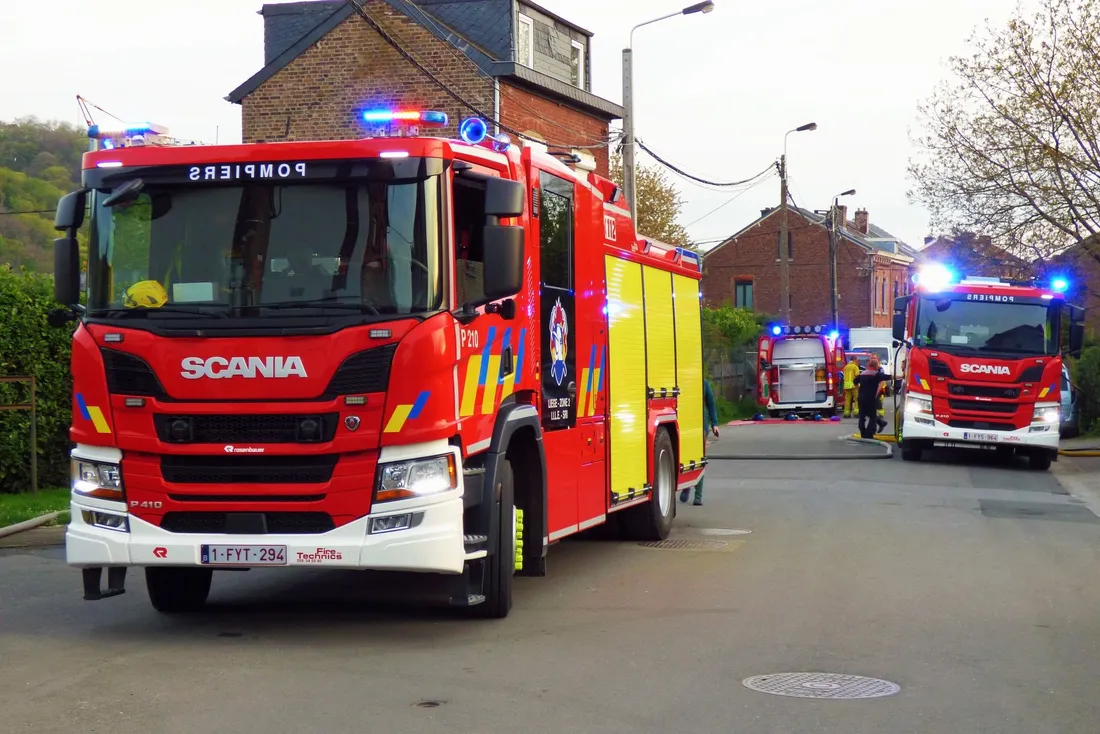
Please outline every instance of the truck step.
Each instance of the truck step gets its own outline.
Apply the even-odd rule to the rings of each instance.
[[[475,545],[485,543],[489,540],[487,535],[473,534],[466,534],[464,537],[464,544],[468,546],[471,545]]]
[[[469,606],[474,606],[485,602],[487,598],[483,595],[479,594],[469,594],[467,602]]]
[[[463,468],[463,476],[474,476],[483,475],[487,472],[484,467],[475,467],[471,468]]]

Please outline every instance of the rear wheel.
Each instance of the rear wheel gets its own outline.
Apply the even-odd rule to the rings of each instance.
[[[497,479],[499,498],[499,520],[495,535],[494,552],[486,557],[483,587],[484,601],[469,608],[472,615],[479,618],[507,618],[512,606],[512,595],[517,543],[517,515],[514,500],[514,474],[510,460],[506,460],[501,464]]]
[[[1029,465],[1031,469],[1039,471],[1045,471],[1049,469],[1052,462],[1052,458],[1050,454],[1046,452],[1041,452],[1037,453],[1034,453],[1029,456]]]
[[[145,567],[146,584],[150,601],[156,610],[163,613],[181,613],[199,611],[205,604],[210,590],[213,569],[197,567]]]
[[[675,452],[667,430],[658,429],[654,442],[654,478],[650,501],[622,511],[622,528],[627,539],[650,541],[664,540],[669,536],[675,512],[676,472]]]

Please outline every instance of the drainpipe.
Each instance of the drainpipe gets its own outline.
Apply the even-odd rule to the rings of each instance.
[[[494,135],[499,135],[500,131],[500,85],[499,76],[494,76],[493,80],[494,86]]]

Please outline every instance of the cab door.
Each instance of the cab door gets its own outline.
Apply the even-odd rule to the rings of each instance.
[[[577,428],[577,394],[579,379],[576,368],[577,336],[575,285],[576,186],[574,182],[544,171],[538,171],[538,202],[532,213],[537,211],[539,235],[540,290],[539,303],[539,336],[541,360],[541,414],[544,448],[547,460],[548,502],[548,527],[551,541],[576,531],[578,522],[578,486],[577,473],[580,444]]]

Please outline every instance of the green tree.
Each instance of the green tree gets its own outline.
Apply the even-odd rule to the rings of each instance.
[[[1094,247],[1100,225],[1100,0],[1040,0],[1040,11],[1030,17],[1017,16],[1002,28],[987,27],[970,38],[971,52],[950,59],[951,78],[943,82],[921,109],[924,129],[917,142],[923,150],[910,164],[910,174],[916,185],[910,196],[930,209],[933,227],[942,231],[955,227],[991,236],[997,244],[1029,259],[1044,258],[1075,244],[1085,243],[1092,257],[1100,261],[1100,247]]]
[[[639,165],[636,169],[635,177],[636,181],[638,230],[638,235],[652,237],[665,243],[688,247],[690,242],[686,229],[678,222],[680,215],[683,201],[678,191],[671,183],[662,169],[653,166]],[[611,177],[619,186],[623,186],[623,173],[621,156],[613,155],[610,163]]]

